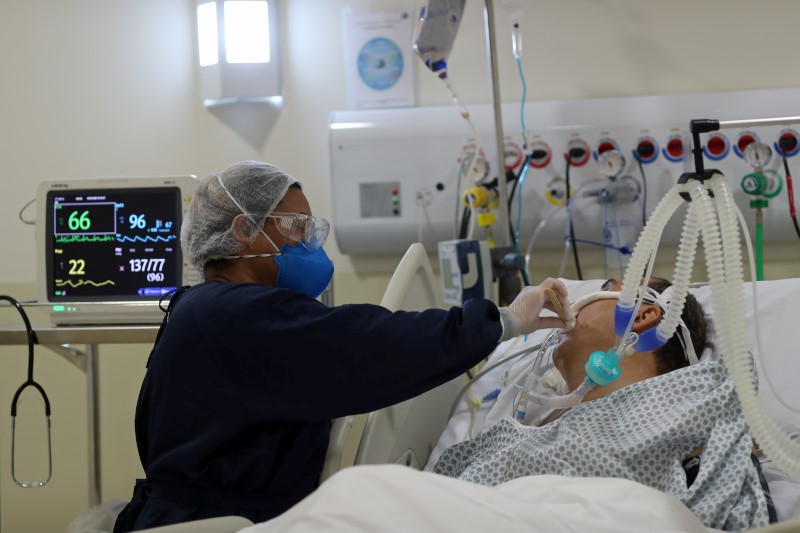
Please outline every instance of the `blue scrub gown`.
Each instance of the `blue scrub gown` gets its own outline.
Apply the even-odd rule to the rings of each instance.
[[[460,375],[488,356],[496,346],[502,330],[497,307],[489,300],[476,299],[448,311],[434,309],[421,312],[391,312],[379,306],[365,304],[328,307],[298,292],[252,284],[208,282],[181,291],[171,299],[170,309],[150,357],[137,404],[135,426],[138,451],[147,479],[137,481],[133,498],[117,519],[115,533],[219,516],[241,515],[255,522],[266,521],[294,505],[318,487],[333,418],[376,410],[415,397]]]

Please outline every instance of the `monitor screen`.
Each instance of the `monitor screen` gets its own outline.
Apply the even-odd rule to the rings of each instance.
[[[173,188],[49,191],[47,195],[48,225],[47,259],[49,263],[47,286],[50,301],[135,300],[158,298],[180,286],[182,261],[179,238],[180,227],[181,197],[179,187]]]
[[[52,305],[51,315],[56,323],[130,323],[158,321],[162,314],[155,304],[179,286],[196,283],[198,274],[185,266],[180,245],[180,230],[184,214],[196,184],[194,177],[171,178],[131,178],[110,182],[102,180],[81,180],[54,182],[44,182],[40,185],[37,236],[39,243],[39,300]],[[146,307],[137,306],[149,302],[154,304]],[[120,306],[108,306],[114,301]]]

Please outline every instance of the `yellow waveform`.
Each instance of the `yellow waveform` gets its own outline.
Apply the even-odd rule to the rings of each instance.
[[[69,280],[56,280],[55,284],[58,287],[63,287],[68,285],[74,288],[79,287],[83,285],[91,285],[97,287],[108,285],[115,285],[115,282],[112,280],[106,280],[102,282],[97,282],[90,280],[83,280],[81,279],[76,282]]]

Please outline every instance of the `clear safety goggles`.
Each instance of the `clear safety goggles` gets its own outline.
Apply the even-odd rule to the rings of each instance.
[[[307,215],[303,213],[294,213],[272,212],[267,218],[273,219],[278,230],[282,235],[296,242],[301,243],[307,250],[315,250],[320,248],[324,245],[330,230],[330,223],[324,219]]]

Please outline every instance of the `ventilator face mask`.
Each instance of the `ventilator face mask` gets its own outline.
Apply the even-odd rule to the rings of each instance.
[[[274,261],[278,268],[276,287],[294,290],[315,298],[321,295],[330,282],[334,271],[333,265],[322,247],[327,237],[330,226],[326,220],[299,213],[273,213],[267,218],[273,218],[280,233],[297,242],[293,247],[287,243],[280,249],[253,218],[233,197],[218,176],[218,181],[231,200],[258,229],[263,236],[275,249],[278,253],[231,256],[225,256],[224,259],[246,259],[260,257],[275,257]]]
[[[606,299],[618,299],[621,293],[617,291],[599,291],[580,298],[571,304],[572,318],[564,327],[553,331],[541,348],[536,363],[525,378],[514,384],[520,391],[515,407],[515,417],[521,421],[526,414],[528,401],[533,401],[552,409],[564,409],[581,402],[586,394],[597,385],[606,385],[619,376],[618,356],[613,357],[604,352],[594,352],[586,365],[587,377],[577,388],[568,394],[556,396],[540,387],[538,381],[544,376],[539,370],[542,360],[549,360],[563,338],[561,334],[570,331],[575,327],[577,316],[582,308],[596,301]],[[648,287],[640,287],[640,296],[644,302],[665,309],[668,298],[668,288],[663,295]],[[697,360],[690,338],[688,329],[681,320],[679,337],[690,364],[695,364]],[[630,346],[631,352],[636,348],[633,342]],[[606,359],[611,356],[611,361]]]

